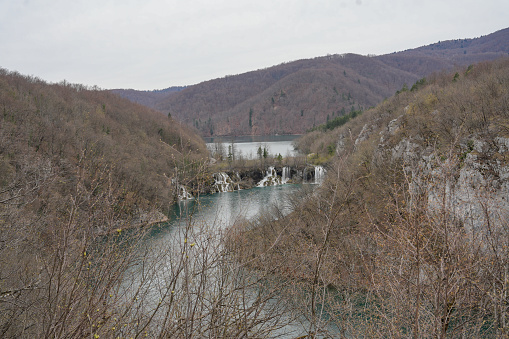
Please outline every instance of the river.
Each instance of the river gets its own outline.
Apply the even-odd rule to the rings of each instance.
[[[228,227],[240,218],[247,219],[255,218],[262,210],[267,213],[267,209],[276,208],[285,214],[291,211],[291,202],[288,197],[296,193],[302,185],[278,185],[280,186],[256,187],[251,189],[234,191],[201,196],[196,199],[181,201],[173,206],[172,214],[173,225],[180,223],[184,217],[191,213],[195,222],[202,222],[210,224],[214,224],[218,227],[223,228]]]

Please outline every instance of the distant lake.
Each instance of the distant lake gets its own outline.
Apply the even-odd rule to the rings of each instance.
[[[255,159],[258,157],[258,151],[259,147],[267,149],[269,156],[274,156],[280,154],[284,157],[292,156],[296,156],[297,152],[293,146],[293,141],[300,137],[300,135],[279,135],[275,136],[250,136],[228,137],[214,137],[204,138],[208,148],[212,153],[223,152],[224,156],[227,156],[229,150],[229,146],[233,145],[236,158]]]

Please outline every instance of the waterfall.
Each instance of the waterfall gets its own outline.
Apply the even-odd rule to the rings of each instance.
[[[233,182],[230,177],[226,173],[222,172],[218,172],[220,173],[215,173],[214,172],[213,177],[215,181],[213,185],[213,186],[217,192],[226,192],[233,191],[234,189]]]
[[[290,168],[288,167],[283,167],[282,172],[282,177],[281,182],[282,184],[286,184],[290,178]]]
[[[326,169],[321,166],[315,166],[315,170],[314,181],[315,184],[320,184],[323,182],[325,175]]]
[[[186,200],[193,199],[193,197],[187,190],[185,186],[180,185],[178,191],[178,199],[181,200]]]
[[[272,167],[269,167],[266,173],[266,175],[257,185],[257,187],[273,186],[281,184],[281,178],[277,176],[277,173],[274,167],[270,166]]]

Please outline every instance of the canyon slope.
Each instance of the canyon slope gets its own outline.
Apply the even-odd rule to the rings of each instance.
[[[341,328],[350,337],[408,337],[411,330],[413,338],[426,336],[447,338],[460,334],[469,338],[500,338],[509,331],[506,320],[508,297],[507,275],[509,254],[507,221],[509,216],[509,57],[490,62],[482,62],[446,73],[435,74],[412,90],[402,91],[336,129],[311,133],[302,138],[299,147],[309,146],[311,152],[321,152],[320,145],[331,145],[335,151],[327,166],[326,180],[288,216],[271,220],[265,215],[254,228],[249,224],[244,228],[240,253],[245,253],[245,261],[256,268],[275,267],[288,286],[301,285],[311,291],[309,299],[332,306],[334,317],[317,317],[331,328]]]
[[[13,216],[12,225],[16,224],[17,214],[21,213],[26,220],[36,219],[39,214],[50,220],[60,213],[65,214],[73,197],[89,194],[98,199],[98,203],[87,207],[85,201],[79,207],[83,214],[98,210],[99,202],[105,208],[112,208],[111,214],[120,219],[135,221],[151,210],[166,211],[176,195],[172,181],[185,181],[185,175],[176,172],[176,168],[208,158],[206,148],[201,138],[189,129],[153,110],[104,91],[89,89],[82,85],[69,83],[49,84],[40,79],[0,69],[0,100],[2,107],[0,118],[0,212],[5,223],[10,224],[9,214]],[[109,221],[99,220],[97,227],[106,231],[116,226],[111,215]]]

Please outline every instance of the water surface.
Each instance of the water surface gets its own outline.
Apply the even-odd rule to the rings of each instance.
[[[266,149],[270,157],[276,156],[279,154],[284,157],[296,156],[299,153],[294,149],[293,142],[301,135],[279,135],[277,136],[251,136],[229,137],[220,137],[204,138],[208,148],[213,153],[222,152],[225,158],[230,150],[229,146],[233,148],[236,158],[255,159],[259,156],[258,151],[260,149]]]
[[[292,210],[291,197],[298,193],[302,186],[299,184],[288,184],[284,185],[263,187],[256,187],[251,189],[219,193],[208,195],[203,195],[195,199],[182,201],[174,205],[171,213],[169,226],[177,227],[184,222],[186,217],[192,216],[193,222],[200,223],[205,223],[223,229],[232,225],[236,220],[243,219],[251,220],[261,213],[266,213],[273,209],[277,209],[284,215],[288,214]]]

